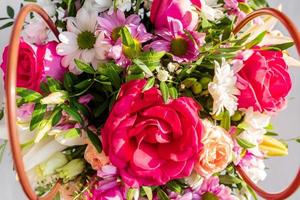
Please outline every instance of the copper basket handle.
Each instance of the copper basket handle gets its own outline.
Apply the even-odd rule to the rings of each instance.
[[[300,57],[300,36],[299,32],[296,27],[290,19],[284,14],[278,10],[273,8],[262,8],[264,9],[257,10],[251,13],[234,28],[233,33],[236,34],[246,25],[255,18],[264,15],[268,15],[272,16],[276,18],[286,27],[294,41],[295,44],[299,55]],[[300,185],[300,167],[298,167],[298,171],[297,174],[292,182],[287,188],[282,191],[278,193],[269,193],[262,189],[253,182],[247,175],[242,168],[243,167],[237,166],[237,170],[247,184],[260,196],[266,199],[271,200],[269,199],[276,200],[282,200],[287,198],[295,192],[296,192]]]
[[[7,101],[6,105],[7,113],[8,124],[9,138],[11,149],[15,167],[22,187],[25,193],[30,200],[52,200],[57,193],[60,187],[60,182],[57,182],[50,192],[48,192],[44,197],[38,197],[31,187],[30,183],[27,176],[24,166],[18,134],[16,122],[17,121],[16,110],[16,83],[18,56],[19,48],[20,36],[26,16],[31,12],[34,12],[40,15],[58,39],[59,32],[49,16],[41,7],[35,4],[28,4],[21,9],[15,21],[10,38],[9,48],[8,55],[8,62],[6,84],[6,95]]]

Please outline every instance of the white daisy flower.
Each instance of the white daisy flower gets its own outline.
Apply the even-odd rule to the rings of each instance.
[[[113,5],[113,1],[111,0],[86,0],[83,6],[86,9],[90,11],[102,12],[107,10]]]
[[[226,62],[224,58],[223,57],[221,67],[219,63],[215,61],[215,75],[213,80],[208,86],[208,90],[210,94],[211,94],[214,101],[213,104],[213,112],[211,113],[218,115],[222,112],[224,111],[224,109],[228,110],[230,115],[232,116],[237,109],[237,99],[236,95],[238,95],[239,91],[236,87],[236,83],[237,79],[230,65]]]
[[[219,5],[217,0],[206,0],[202,1],[202,6],[201,11],[202,13],[206,18],[207,19],[211,21],[216,21],[222,19],[224,16],[224,12],[222,6],[220,4]]]
[[[76,74],[80,74],[81,72],[76,66],[74,60],[77,59],[81,60],[84,62],[93,64],[96,69],[98,60],[104,60],[105,56],[103,51],[107,49],[108,44],[104,40],[103,34],[96,33],[97,16],[96,12],[88,12],[86,9],[82,8],[77,12],[76,18],[72,17],[68,19],[67,24],[67,31],[63,32],[58,36],[61,42],[57,47],[57,53],[62,56],[64,56],[62,60],[62,65],[65,67],[69,67],[70,71]]]

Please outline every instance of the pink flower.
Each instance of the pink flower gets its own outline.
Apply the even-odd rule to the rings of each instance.
[[[164,51],[169,52],[173,55],[173,59],[178,62],[189,62],[194,61],[198,58],[199,52],[199,46],[203,44],[205,38],[205,34],[193,31],[191,31],[187,34],[184,30],[184,28],[179,20],[172,18],[168,18],[168,29],[164,29],[157,31],[158,37],[148,46],[156,51]]]
[[[102,130],[103,146],[104,152],[109,156],[111,163],[117,167],[124,182],[131,187],[147,186],[154,185],[161,185],[171,180],[178,178],[182,178],[190,175],[195,163],[199,156],[199,152],[202,146],[201,141],[201,137],[203,130],[203,126],[198,114],[200,107],[192,98],[182,97],[164,104],[160,91],[156,88],[152,88],[142,93],[143,88],[146,83],[146,80],[137,80],[126,83],[122,86],[117,100]]]
[[[238,7],[239,3],[239,2],[243,2],[244,4],[245,0],[224,0],[225,5],[224,6],[227,10],[229,14],[234,15],[237,17],[237,21],[240,21],[245,18],[246,14],[240,10],[239,5]]]
[[[199,19],[199,17],[196,11],[196,9],[193,5],[200,9],[201,7],[201,1],[199,0],[154,0],[152,4],[150,15],[150,19],[151,21],[155,26],[156,30],[159,30],[163,28],[168,28],[168,23],[169,25],[168,19],[169,17],[174,18],[181,21],[182,24],[184,29],[189,30],[191,31],[195,29],[198,23]]]
[[[243,65],[241,69],[237,73],[237,86],[240,91],[240,95],[238,97],[238,104],[239,108],[246,108],[253,107],[254,111],[258,111],[262,112],[265,111],[274,112],[279,110],[283,108],[286,104],[286,97],[290,90],[292,85],[290,76],[288,71],[288,67],[284,61],[282,52],[278,51],[269,51],[265,50],[253,49],[253,54],[247,59],[243,61]]]
[[[237,199],[232,195],[231,196],[231,192],[230,188],[225,186],[226,185],[221,185],[220,186],[218,177],[213,176],[205,180],[204,178],[204,180],[199,190],[199,194],[203,197],[202,198],[208,193],[211,195],[213,195],[218,198],[216,199],[223,200],[233,200]]]
[[[78,101],[80,104],[87,105],[90,101],[94,99],[94,96],[90,94],[86,94],[86,95],[80,97]]]
[[[99,30],[104,32],[106,37],[106,42],[112,46],[109,51],[107,57],[115,60],[117,64],[126,67],[131,64],[131,52],[124,47],[123,47],[119,33],[120,29],[126,26],[129,30],[131,34],[138,46],[142,47],[142,43],[146,42],[152,38],[152,34],[147,33],[146,29],[144,25],[139,23],[141,20],[139,16],[134,14],[131,15],[126,18],[124,12],[118,10],[111,13],[109,12],[102,14],[102,16],[98,18]]]
[[[17,86],[26,88],[37,91],[40,91],[40,83],[44,80],[46,76],[51,76],[57,79],[62,79],[65,72],[65,69],[60,65],[60,61],[61,57],[57,55],[55,50],[57,43],[53,41],[48,43],[44,45],[37,46],[29,44],[22,40],[20,41],[19,56],[17,70]],[[5,78],[6,70],[8,59],[8,45],[3,52],[3,61],[1,67],[4,73],[4,80]]]
[[[100,181],[96,181],[92,188],[90,192],[86,194],[87,200],[111,200],[109,199],[118,200],[125,200],[125,189],[117,179],[118,175],[116,167],[115,167],[111,165],[106,165],[101,168],[97,173],[98,177],[102,179]]]

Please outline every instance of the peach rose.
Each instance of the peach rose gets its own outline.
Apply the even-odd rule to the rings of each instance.
[[[203,123],[205,128],[205,132],[203,138],[202,137],[203,148],[200,153],[199,161],[195,164],[195,168],[196,172],[200,174],[201,176],[205,177],[209,176],[226,168],[227,164],[232,160],[233,146],[233,142],[229,134],[222,128],[218,126],[214,126],[210,121],[204,120]]]
[[[87,140],[87,142],[86,142],[88,145],[85,151],[84,157],[87,162],[91,164],[91,165],[94,170],[98,170],[102,168],[101,167],[110,163],[109,159],[105,154],[103,150],[101,153],[98,153],[97,149],[94,146],[90,141],[91,140]]]

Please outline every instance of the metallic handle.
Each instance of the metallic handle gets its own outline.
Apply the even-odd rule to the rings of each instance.
[[[14,163],[20,182],[25,193],[30,200],[52,200],[57,193],[60,187],[59,181],[48,194],[42,197],[38,197],[32,189],[25,170],[24,171],[24,166],[18,134],[16,122],[17,121],[16,108],[16,83],[18,56],[19,48],[20,36],[26,16],[31,12],[35,12],[41,16],[58,39],[59,32],[49,16],[41,7],[35,4],[28,4],[21,9],[15,21],[10,38],[9,48],[8,55],[8,61],[6,84],[6,95],[7,101],[6,105],[8,122],[9,140]]]
[[[264,15],[268,15],[272,16],[276,18],[286,27],[294,41],[295,44],[299,55],[300,57],[300,36],[299,32],[296,27],[290,19],[283,13],[276,9],[272,8],[262,8],[264,9],[257,10],[251,13],[234,28],[233,33],[236,34],[246,25],[255,18]],[[247,184],[260,196],[266,199],[271,200],[282,200],[287,198],[299,189],[300,185],[300,167],[298,167],[298,171],[297,174],[292,182],[286,189],[281,192],[277,193],[270,193],[265,191],[255,184],[247,175],[243,170],[242,168],[238,166],[237,170]]]

